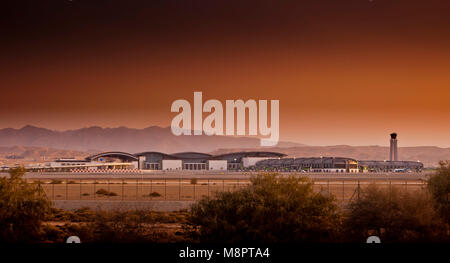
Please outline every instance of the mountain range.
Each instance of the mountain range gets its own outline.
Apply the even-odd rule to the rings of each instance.
[[[133,153],[148,151],[158,151],[167,153],[171,153],[187,151],[210,152],[222,148],[258,148],[260,143],[260,138],[216,136],[199,135],[201,136],[176,136],[172,134],[170,127],[164,127],[153,126],[142,129],[136,129],[124,127],[112,128],[104,128],[95,126],[81,129],[62,131],[57,131],[28,125],[20,129],[6,128],[0,130],[0,146],[9,147],[18,146],[46,147],[50,148],[92,152],[101,151],[121,151]],[[284,147],[300,146],[303,144],[286,142],[280,142],[277,146]]]

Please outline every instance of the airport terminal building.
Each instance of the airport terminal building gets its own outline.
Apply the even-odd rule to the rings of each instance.
[[[312,157],[308,158],[293,158],[271,159],[263,160],[256,163],[256,170],[283,171],[290,172],[294,171],[309,172],[318,172],[351,173],[355,173],[359,172],[358,161],[354,159],[350,158],[338,157]]]
[[[160,171],[266,171],[289,172],[311,172],[336,173],[381,172],[417,172],[423,170],[423,164],[418,161],[399,161],[397,147],[397,133],[391,133],[389,161],[369,160],[358,160],[346,157],[312,157],[290,158],[285,154],[276,152],[262,151],[234,152],[217,155],[195,152],[183,152],[170,154],[152,151],[137,153],[133,154],[119,151],[113,152],[104,152],[89,156],[82,160],[70,159],[58,159],[53,162],[26,168],[31,171],[64,172],[127,172]]]
[[[360,170],[364,172],[388,172],[392,171],[397,172],[409,171],[418,172],[424,169],[423,163],[419,161],[387,161],[367,160],[359,161]]]
[[[108,171],[112,172],[125,171],[123,172],[142,171],[215,171],[238,170],[246,170],[254,167],[258,161],[274,158],[280,159],[287,156],[281,153],[261,151],[243,152],[236,152],[218,155],[194,152],[185,152],[170,154],[159,152],[149,152],[151,151],[133,154],[124,152],[104,152],[89,156],[83,160],[69,159],[59,159],[41,166],[27,167],[30,170],[40,171],[71,172],[79,172],[83,171],[96,172]]]
[[[252,171],[297,172],[344,173],[375,172],[394,172],[419,171],[423,170],[423,163],[416,161],[375,161],[357,160],[353,158],[341,157],[316,157],[288,158],[285,154],[273,152],[257,151],[259,152],[236,152],[218,155],[212,155],[204,153],[188,152],[169,154],[158,152],[145,152],[134,154],[122,152],[105,152],[90,156],[82,160],[70,159],[59,159],[41,166],[27,167],[28,170],[35,171],[58,172],[90,172],[94,173],[121,172],[127,173],[131,172],[172,171]]]

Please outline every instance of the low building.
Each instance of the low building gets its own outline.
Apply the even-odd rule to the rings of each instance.
[[[355,173],[359,172],[358,165],[358,161],[354,159],[350,158],[340,157],[311,157],[307,158],[289,158],[269,159],[260,161],[256,163],[256,170],[277,171],[283,171],[290,172],[294,171],[303,172],[333,172],[338,173],[340,172]]]
[[[182,170],[183,166],[182,160],[162,160],[162,166],[161,164],[162,170],[169,171],[177,171]]]
[[[139,168],[145,170],[224,170],[238,170],[254,166],[257,161],[277,157],[283,157],[286,155],[272,152],[239,152],[216,155],[194,152],[184,152],[171,154],[167,154],[159,152],[143,152],[134,155],[139,159]],[[166,162],[166,166],[162,165]],[[181,161],[181,163],[174,161]]]
[[[208,170],[217,171],[222,171],[227,170],[228,164],[229,163],[225,160],[209,160],[208,163]]]
[[[227,170],[241,170],[245,168],[249,168],[255,166],[258,161],[274,158],[281,158],[286,156],[286,154],[279,153],[275,152],[255,151],[249,152],[236,152],[217,155],[210,157],[211,160],[227,160]]]
[[[248,170],[259,171],[309,172],[351,173],[364,172],[393,172],[420,171],[424,168],[422,162],[404,161],[359,161],[353,158],[341,157],[318,157],[286,158],[285,154],[275,152],[255,151],[250,152],[235,152],[217,155],[194,152],[185,152],[170,154],[158,152],[143,152],[135,154],[123,152],[104,152],[89,156],[82,160],[70,158],[59,159],[44,165],[35,165],[26,169],[33,171],[62,172],[79,171],[94,171],[98,172],[119,171],[196,171],[244,171]]]
[[[419,172],[423,170],[424,166],[420,161],[388,161],[368,160],[360,160],[359,164],[361,172],[404,172],[408,171]]]

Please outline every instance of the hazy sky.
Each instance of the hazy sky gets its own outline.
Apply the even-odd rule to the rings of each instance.
[[[450,148],[450,1],[396,0],[240,1],[162,1],[18,1],[3,4],[0,13],[0,76],[1,82],[0,127],[21,127],[28,124],[59,130],[73,129],[95,125],[109,127],[125,126],[140,128],[156,125],[168,126],[176,114],[170,112],[171,102],[181,98],[192,101],[194,91],[202,91],[204,99],[219,99],[225,104],[225,99],[280,99],[280,140],[296,141],[312,145],[387,145],[389,132],[399,132],[399,146],[430,145]]]

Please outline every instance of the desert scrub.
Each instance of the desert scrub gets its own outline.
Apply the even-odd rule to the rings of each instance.
[[[148,195],[151,197],[159,197],[162,195],[157,192],[153,192]]]
[[[102,188],[96,191],[97,196],[98,195],[109,196],[117,196],[117,193],[109,191],[105,189]]]

